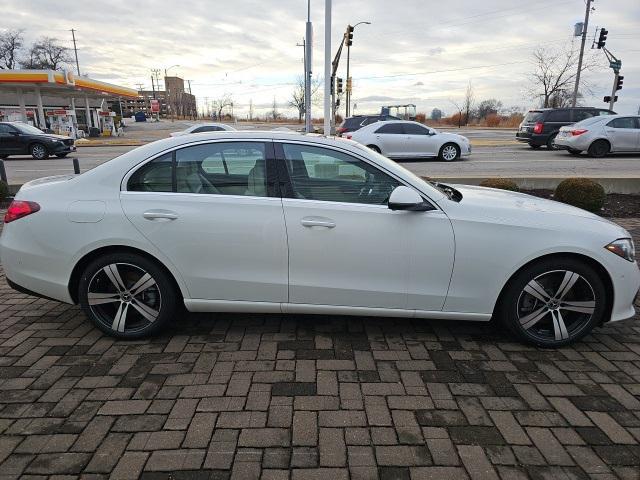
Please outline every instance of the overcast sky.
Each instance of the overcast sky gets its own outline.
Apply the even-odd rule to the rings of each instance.
[[[105,2],[26,0],[0,0],[3,17],[2,28],[24,28],[27,43],[42,35],[52,36],[72,47],[70,28],[76,28],[81,72],[94,78],[136,88],[139,83],[150,89],[150,69],[180,64],[169,71],[191,80],[193,93],[201,100],[217,98],[226,92],[234,96],[237,114],[245,112],[251,99],[259,112],[269,110],[274,98],[284,112],[297,78],[302,75],[302,48],[295,45],[304,37],[307,0],[112,0]],[[467,83],[472,82],[477,100],[496,97],[507,107],[529,108],[539,103],[528,95],[532,51],[539,46],[552,49],[571,48],[574,24],[584,18],[584,0],[539,0],[531,3],[518,0],[452,0],[447,2],[430,0],[333,0],[333,53],[337,47],[347,24],[370,20],[371,25],[358,25],[350,55],[356,113],[377,112],[382,104],[416,102],[419,111],[430,112],[435,106],[450,114],[454,109],[450,100],[461,102]],[[623,63],[624,86],[616,110],[622,113],[638,113],[640,99],[640,0],[595,0],[586,53],[595,56],[601,67],[585,75],[594,92],[584,97],[583,104],[605,106],[601,98],[610,93],[614,77],[602,50],[589,50],[596,26],[605,26],[609,31],[607,46]],[[311,0],[315,35],[313,72],[322,75],[324,44],[324,0]],[[345,56],[338,76],[345,76]]]

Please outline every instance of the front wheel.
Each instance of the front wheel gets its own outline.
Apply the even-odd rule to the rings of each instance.
[[[570,344],[585,336],[605,318],[607,300],[605,287],[597,272],[589,265],[579,260],[571,258],[556,258],[541,261],[528,266],[511,279],[501,298],[501,302],[497,310],[498,315],[504,324],[523,341],[542,347],[553,348]]]
[[[78,297],[82,308],[97,328],[114,337],[131,339],[148,336],[160,330],[172,317],[176,309],[178,294],[169,276],[154,262],[140,255],[129,253],[113,253],[97,258],[86,267],[80,279]]]
[[[439,152],[439,158],[444,161],[451,162],[457,160],[460,156],[460,148],[456,144],[450,143],[445,143],[441,148]]]
[[[49,154],[47,149],[46,146],[40,143],[36,143],[30,146],[30,153],[33,158],[37,160],[43,160],[48,158]]]

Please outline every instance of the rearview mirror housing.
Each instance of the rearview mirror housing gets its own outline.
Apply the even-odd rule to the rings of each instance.
[[[388,208],[392,210],[419,211],[427,211],[435,209],[430,203],[426,202],[418,192],[406,186],[397,186],[392,192],[389,198],[388,204]]]

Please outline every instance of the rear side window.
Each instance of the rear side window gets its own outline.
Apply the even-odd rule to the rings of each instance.
[[[611,121],[606,125],[612,128],[627,129],[634,129],[638,128],[636,123],[636,119],[632,117],[623,117],[621,118],[617,118]]]
[[[524,123],[534,123],[540,121],[543,115],[543,112],[539,111],[529,111],[526,115],[524,119]]]
[[[586,118],[586,119],[576,123],[574,126],[577,127],[589,126],[594,124],[599,123],[604,120],[600,117],[589,117],[591,118]]]
[[[568,110],[554,110],[549,112],[544,120],[546,122],[564,122],[568,123],[571,122],[570,111]]]
[[[342,126],[346,128],[353,128],[359,126],[363,119],[362,117],[356,117],[354,118],[347,118],[344,122]]]
[[[173,192],[172,181],[172,174],[173,170],[171,153],[167,153],[145,164],[131,176],[128,182],[127,191],[155,192]]]
[[[386,123],[380,127],[374,132],[377,134],[403,134],[403,125],[400,123]]]

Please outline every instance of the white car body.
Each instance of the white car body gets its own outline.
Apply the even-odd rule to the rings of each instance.
[[[459,149],[459,157],[468,157],[471,153],[470,141],[464,136],[449,133],[439,132],[435,129],[413,121],[395,120],[386,120],[388,121],[371,123],[355,131],[345,134],[346,138],[351,139],[365,146],[373,147],[385,156],[392,159],[415,158],[434,158],[440,156],[442,147],[446,144],[455,144]],[[392,129],[397,133],[383,133],[388,129]]]
[[[471,186],[456,186],[464,197],[458,202],[394,162],[352,141],[310,135],[238,131],[167,138],[135,149],[78,176],[49,177],[26,183],[14,199],[39,203],[41,211],[6,224],[0,237],[0,259],[8,280],[32,292],[67,303],[77,303],[77,266],[98,253],[116,248],[146,254],[166,268],[177,284],[187,309],[194,312],[215,311],[371,315],[489,321],[502,290],[517,270],[536,259],[554,254],[570,254],[597,263],[613,292],[610,319],[616,321],[634,316],[633,300],[640,286],[639,266],[603,248],[612,241],[631,236],[622,227],[583,210],[522,194]],[[189,146],[238,141],[264,142],[267,147],[314,147],[363,162],[419,194],[432,208],[428,211],[393,211],[385,205],[337,202],[273,196],[127,191],[127,180],[142,165],[161,154]]]
[[[615,153],[634,152],[640,152],[640,116],[634,115],[609,115],[605,116],[592,117],[568,126],[561,127],[554,141],[557,146],[575,151],[589,151],[590,146],[596,141],[603,140],[610,144],[609,152]]]
[[[174,137],[179,136],[195,133],[203,133],[219,131],[235,131],[236,129],[230,126],[223,123],[197,123],[184,130],[170,133],[170,136]]]

